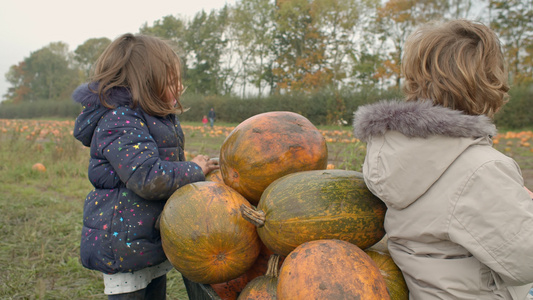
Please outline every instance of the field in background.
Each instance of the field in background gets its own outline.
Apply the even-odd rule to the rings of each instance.
[[[107,299],[103,292],[103,286],[100,273],[84,269],[78,261],[83,202],[86,195],[92,188],[87,179],[88,150],[72,137],[73,121],[27,120],[0,120],[0,198],[0,264],[3,270],[0,274],[0,299]],[[329,163],[340,169],[360,170],[365,151],[365,145],[355,139],[348,127],[319,127],[328,144]],[[217,124],[214,129],[205,128],[199,123],[182,123],[186,136],[186,148],[188,159],[203,153],[217,158],[220,146],[235,124]],[[502,133],[494,138],[496,148],[515,159],[522,168],[527,187],[533,190],[533,133],[528,131]],[[188,299],[178,272],[173,271],[169,274],[168,287],[169,299]],[[46,171],[33,170],[32,166],[39,162],[45,166]]]

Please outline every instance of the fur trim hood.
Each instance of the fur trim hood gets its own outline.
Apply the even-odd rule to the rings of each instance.
[[[440,135],[452,137],[469,137],[494,136],[496,133],[496,127],[487,116],[483,115],[471,116],[473,115],[465,115],[463,112],[439,106],[435,106],[429,101],[412,102],[396,101],[382,101],[377,103],[360,107],[354,114],[354,133],[355,137],[366,142],[370,136],[381,135],[390,130],[397,131],[408,137],[420,137],[425,138],[431,135]]]
[[[355,137],[367,143],[367,151],[363,168],[365,182],[370,190],[390,207],[402,209],[410,205],[430,189],[454,161],[473,145],[493,145],[490,136],[496,134],[496,128],[489,118],[483,115],[477,116],[466,115],[461,112],[439,106],[433,106],[430,101],[418,102],[383,101],[358,108],[354,115],[354,133]]]

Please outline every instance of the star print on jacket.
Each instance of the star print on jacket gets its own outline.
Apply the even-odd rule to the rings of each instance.
[[[131,108],[131,97],[127,88],[112,88],[108,95],[109,103],[117,108],[109,109],[101,105],[97,94],[93,93],[86,83],[76,89],[72,96],[75,101],[82,104],[83,110],[76,121],[73,135],[85,145],[90,147],[90,158],[88,170],[88,177],[94,188],[87,196],[84,205],[83,224],[80,251],[82,263],[86,267],[110,274],[137,270],[163,262],[166,258],[161,246],[160,236],[154,225],[168,198],[178,188],[188,183],[206,180],[200,167],[194,163],[184,161],[184,136],[178,120],[176,116],[158,117],[150,116],[139,108]],[[92,90],[96,90],[96,85],[91,85]]]

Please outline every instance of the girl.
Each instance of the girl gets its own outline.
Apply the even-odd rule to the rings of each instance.
[[[508,96],[503,56],[498,38],[489,28],[481,24],[464,20],[456,20],[438,25],[428,25],[414,32],[407,40],[402,65],[405,82],[406,101],[381,102],[358,108],[354,116],[354,135],[367,143],[367,152],[363,166],[364,179],[370,190],[388,205],[385,223],[390,254],[403,273],[410,292],[410,299],[525,299],[533,280],[533,202],[525,187],[517,162],[493,149],[491,137],[497,132],[490,118],[501,108]]]
[[[154,226],[169,196],[177,189],[186,184],[204,180],[207,173],[218,168],[217,162],[201,155],[188,162],[184,161],[184,136],[176,114],[184,112],[179,98],[183,89],[181,79],[179,58],[169,45],[157,38],[141,35],[124,34],[111,43],[98,59],[91,82],[80,86],[73,92],[73,99],[83,105],[83,111],[75,121],[74,136],[90,149],[88,177],[94,187],[85,200],[80,251],[82,264],[87,268],[104,272],[105,291],[109,299],[166,299],[166,272],[172,268],[163,251],[159,232]]]

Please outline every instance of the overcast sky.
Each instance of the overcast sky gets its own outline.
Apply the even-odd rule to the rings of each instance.
[[[95,0],[87,1],[65,0],[2,0],[0,7],[0,100],[7,91],[8,85],[5,79],[5,75],[11,66],[20,63],[33,52],[47,46],[52,42],[63,42],[69,45],[69,50],[73,51],[81,44],[91,38],[107,37],[112,40],[125,32],[136,33],[145,22],[149,25],[167,15],[182,16],[190,19],[198,12],[202,10],[209,12],[214,9],[218,10],[226,4],[234,5],[235,0],[128,0]]]

